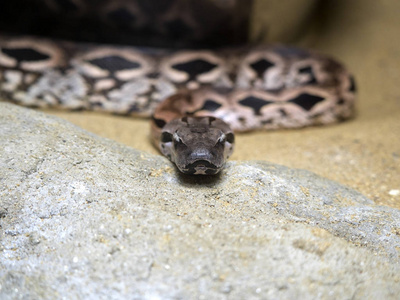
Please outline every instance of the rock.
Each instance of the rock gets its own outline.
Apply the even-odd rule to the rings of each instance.
[[[280,299],[312,298],[333,299],[347,298],[360,299],[370,298],[395,299],[399,293],[400,211],[387,207],[379,206],[355,191],[309,172],[263,162],[230,162],[219,177],[191,177],[180,175],[166,158],[143,153],[89,133],[58,118],[0,102],[0,298],[27,299],[83,298],[132,299]]]

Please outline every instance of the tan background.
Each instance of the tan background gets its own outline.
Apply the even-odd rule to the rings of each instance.
[[[355,119],[338,125],[300,130],[291,130],[271,132],[257,132],[238,135],[234,160],[266,160],[292,167],[306,169],[349,186],[361,192],[379,204],[400,208],[400,195],[396,195],[396,190],[400,190],[400,1],[395,0],[389,1],[362,0],[338,1],[325,1],[324,10],[318,14],[319,23],[309,30],[299,38],[296,30],[291,31],[289,41],[297,37],[297,44],[312,47],[333,55],[343,61],[352,70],[356,77],[359,93],[357,108],[357,115]],[[57,115],[101,136],[107,137],[132,147],[156,154],[158,153],[151,145],[148,138],[149,128],[148,120],[127,118],[87,112],[55,112],[50,113]],[[301,5],[290,10],[282,8],[279,13],[282,17],[275,17],[276,22],[282,21],[282,31],[271,31],[270,38],[275,41],[293,26],[289,17],[285,18],[285,13],[305,13],[300,8],[312,1],[280,1],[287,5]],[[263,22],[261,11],[277,1],[264,2],[260,0],[255,11],[258,22]]]

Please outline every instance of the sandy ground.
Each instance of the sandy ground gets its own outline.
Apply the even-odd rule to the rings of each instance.
[[[352,120],[338,125],[300,130],[291,130],[271,132],[257,132],[238,135],[236,150],[232,160],[264,160],[296,168],[306,169],[349,186],[359,191],[379,204],[400,208],[400,34],[400,1],[353,0],[352,1],[338,1],[331,7],[327,4],[327,13],[321,15],[325,25],[318,27],[318,36],[307,36],[299,43],[307,45],[333,55],[346,63],[356,76],[359,93],[356,117]],[[109,138],[138,149],[157,154],[148,139],[149,125],[147,119],[136,119],[93,113],[51,111],[52,114],[59,116],[101,136]]]

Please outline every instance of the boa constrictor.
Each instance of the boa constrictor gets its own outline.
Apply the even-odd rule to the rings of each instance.
[[[26,106],[45,107],[57,107],[71,109],[86,109],[138,116],[152,116],[151,129],[152,140],[162,153],[175,163],[179,170],[188,174],[217,174],[234,149],[234,131],[248,131],[258,129],[296,128],[308,126],[333,123],[351,117],[353,112],[355,87],[352,77],[339,62],[318,53],[285,46],[266,46],[217,50],[189,50],[175,51],[117,46],[91,45],[26,37],[11,38],[0,37],[0,97]]]

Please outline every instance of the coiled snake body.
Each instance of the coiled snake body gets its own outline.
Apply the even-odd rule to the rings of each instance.
[[[174,51],[116,46],[89,45],[27,37],[9,38],[4,36],[0,40],[0,97],[26,106],[45,107],[57,107],[71,109],[86,109],[138,116],[152,116],[152,140],[161,152],[176,164],[180,171],[190,174],[217,174],[233,151],[234,141],[234,131],[248,131],[258,129],[294,128],[333,123],[350,117],[353,113],[355,89],[353,79],[340,63],[323,55],[295,48],[281,46],[222,49],[217,51],[201,50]]]

